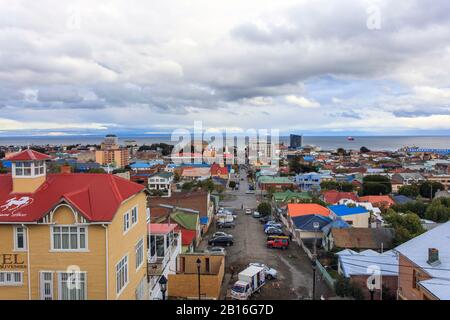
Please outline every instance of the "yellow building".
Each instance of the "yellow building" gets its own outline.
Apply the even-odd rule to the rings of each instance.
[[[118,168],[122,168],[128,165],[129,165],[129,150],[125,148],[120,148],[118,149],[98,150],[95,152],[95,156],[96,162],[102,165],[113,165]]]
[[[114,175],[102,174],[76,174],[70,173],[46,174],[46,162],[49,156],[30,150],[25,150],[9,158],[12,163],[12,174],[0,176],[0,299],[42,299],[46,300],[119,299],[146,299],[148,294],[146,275],[147,258],[146,194],[143,187]]]

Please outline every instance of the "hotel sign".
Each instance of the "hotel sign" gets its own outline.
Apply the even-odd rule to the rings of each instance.
[[[8,269],[25,269],[26,267],[25,261],[22,256],[23,255],[17,254],[0,254],[0,270],[3,269],[3,270]]]

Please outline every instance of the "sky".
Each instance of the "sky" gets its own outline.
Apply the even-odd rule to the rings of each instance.
[[[211,132],[227,129],[238,133],[251,129],[279,129],[281,133],[300,133],[308,135],[450,135],[450,0],[406,0],[400,1],[366,0],[276,0],[115,0],[105,1],[1,0],[0,7],[0,135],[52,135],[124,133],[158,134],[181,128],[190,130],[198,120]]]

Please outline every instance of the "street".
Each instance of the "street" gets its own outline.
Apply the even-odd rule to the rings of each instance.
[[[248,266],[252,262],[260,262],[278,270],[278,279],[267,281],[260,294],[254,296],[253,299],[309,299],[312,295],[312,264],[304,252],[296,243],[292,242],[287,250],[273,249],[266,248],[266,237],[261,223],[250,215],[245,215],[244,210],[248,208],[255,209],[257,205],[256,194],[246,194],[248,187],[246,174],[242,173],[244,181],[240,181],[240,190],[227,191],[220,205],[233,210],[238,216],[235,222],[237,226],[233,229],[225,229],[224,231],[234,236],[234,245],[226,248],[227,253],[226,260],[226,274],[223,285],[223,292],[229,292],[233,284],[237,279],[237,274]],[[328,296],[329,290],[317,275],[316,288],[316,298],[319,299],[321,295]],[[212,224],[209,231],[200,245],[200,249],[207,248],[207,241],[216,230],[215,224]]]

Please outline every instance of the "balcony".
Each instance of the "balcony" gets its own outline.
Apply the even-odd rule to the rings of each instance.
[[[178,237],[174,237],[169,241],[169,245],[167,245],[166,238],[169,235],[164,235],[164,242],[162,243],[156,244],[155,254],[152,257],[150,250],[148,252],[148,276],[158,276],[164,273],[164,271],[171,262],[175,261],[179,253],[181,253],[181,236],[178,232]]]

